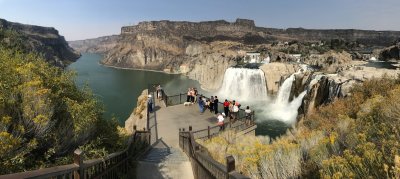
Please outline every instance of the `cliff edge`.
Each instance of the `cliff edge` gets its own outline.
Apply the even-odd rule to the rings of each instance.
[[[81,55],[71,48],[65,40],[63,36],[59,35],[59,32],[55,28],[49,27],[45,27],[30,25],[23,24],[12,22],[2,19],[0,19],[0,46],[3,48],[11,48],[17,50],[21,50],[25,52],[34,52],[40,54],[51,64],[61,67],[65,67],[69,64],[77,60]]]

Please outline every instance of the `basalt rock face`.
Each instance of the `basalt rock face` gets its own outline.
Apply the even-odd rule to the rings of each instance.
[[[400,43],[398,43],[398,44],[384,49],[380,52],[379,57],[380,60],[388,61],[389,60],[400,60]]]
[[[2,46],[22,46],[23,50],[30,52],[34,52],[42,55],[49,63],[57,66],[64,67],[73,62],[77,60],[81,55],[69,47],[63,36],[60,36],[58,32],[55,28],[21,24],[7,21],[3,19],[0,19],[0,29],[2,33],[0,37],[0,42]],[[8,35],[12,33],[12,36]]]

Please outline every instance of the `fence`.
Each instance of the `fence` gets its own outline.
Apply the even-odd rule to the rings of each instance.
[[[89,160],[84,161],[83,152],[79,148],[74,151],[74,164],[65,165],[42,169],[31,171],[23,172],[0,176],[0,179],[7,179],[34,178],[71,178],[75,179],[98,178],[119,178],[127,173],[129,169],[130,164],[132,160],[137,158],[145,151],[149,144],[149,140],[150,136],[149,132],[145,131],[136,131],[131,137],[128,142],[128,145],[126,149],[122,151],[110,154],[104,158]]]
[[[204,179],[212,178],[223,179],[246,179],[249,178],[235,171],[235,159],[231,156],[226,157],[226,166],[214,160],[208,152],[207,149],[196,142],[197,139],[209,139],[217,135],[220,131],[219,126],[210,126],[206,129],[196,131],[192,131],[192,127],[189,125],[189,131],[185,133],[184,129],[180,129],[179,134],[179,145],[181,149],[185,152],[190,159],[192,165],[193,173],[195,178]],[[247,123],[244,121],[245,117],[240,118],[236,121],[231,121],[225,124],[227,129],[234,130],[240,135],[247,134],[251,132],[254,132],[257,126],[253,123]]]
[[[231,156],[226,157],[226,166],[218,162],[211,158],[206,149],[200,145],[196,142],[192,130],[187,132],[179,132],[179,145],[182,150],[186,153],[190,160],[192,165],[193,174],[195,178],[200,179],[215,179],[213,178],[222,179],[249,179],[249,177],[242,175],[235,170],[235,159]]]
[[[74,163],[72,164],[65,165],[24,172],[15,173],[6,175],[0,175],[0,179],[10,179],[33,178],[57,178],[55,179],[63,178],[79,179],[98,178],[112,178],[110,179],[119,178],[128,173],[130,164],[148,150],[151,143],[151,139],[152,133],[149,126],[150,116],[147,111],[147,131],[137,131],[136,126],[134,126],[134,132],[128,141],[127,148],[121,151],[110,154],[103,158],[88,160],[84,161],[83,152],[79,149],[75,150],[73,156]],[[148,85],[148,92],[154,96],[155,85]]]

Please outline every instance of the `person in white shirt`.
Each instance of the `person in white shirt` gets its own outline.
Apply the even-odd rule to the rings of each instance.
[[[245,110],[246,124],[249,125],[251,124],[251,115],[252,111],[250,109],[248,105]]]
[[[220,131],[223,131],[224,129],[224,119],[225,113],[218,113],[217,117],[218,121],[217,125],[220,127]]]

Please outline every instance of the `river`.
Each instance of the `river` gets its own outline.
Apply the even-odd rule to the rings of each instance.
[[[81,57],[78,61],[71,64],[68,68],[69,70],[73,70],[77,72],[76,83],[80,88],[87,84],[93,92],[104,105],[105,109],[104,117],[107,118],[116,117],[123,127],[125,121],[129,116],[137,104],[137,98],[145,88],[146,89],[148,84],[161,84],[169,95],[178,94],[186,91],[188,87],[195,87],[199,88],[199,83],[184,76],[175,74],[169,74],[158,72],[137,70],[119,69],[107,67],[99,64],[99,61],[103,58],[102,55],[97,54],[83,53]]]

